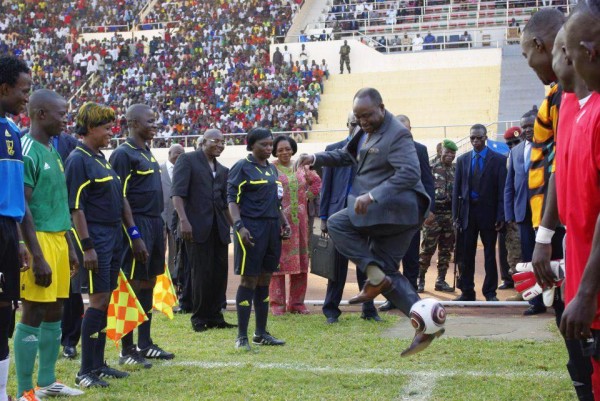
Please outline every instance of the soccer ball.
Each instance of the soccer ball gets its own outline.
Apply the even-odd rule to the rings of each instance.
[[[415,303],[411,308],[409,316],[410,317],[412,326],[419,332],[423,332],[426,334],[434,334],[442,329],[446,320],[446,312],[444,307],[436,300],[432,298],[425,298]]]

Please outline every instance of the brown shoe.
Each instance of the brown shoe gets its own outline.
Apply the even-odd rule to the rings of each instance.
[[[357,295],[353,297],[349,300],[349,304],[353,304],[364,303],[372,300],[382,293],[387,291],[392,288],[392,282],[390,278],[386,276],[379,285],[375,286],[371,284],[369,280],[367,279],[363,288],[361,292]]]
[[[423,350],[428,347],[435,338],[439,337],[444,334],[445,330],[443,327],[441,330],[433,334],[426,334],[422,332],[416,332],[412,342],[410,346],[401,353],[401,357],[405,357],[413,355]]]

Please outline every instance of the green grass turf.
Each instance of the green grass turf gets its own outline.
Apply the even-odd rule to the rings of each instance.
[[[576,400],[565,368],[566,352],[558,334],[552,341],[502,341],[440,338],[425,351],[413,357],[401,359],[400,352],[411,343],[409,338],[396,339],[381,335],[396,324],[409,324],[406,319],[391,314],[383,316],[385,321],[380,323],[362,321],[357,314],[345,313],[338,324],[326,326],[324,317],[317,313],[308,316],[290,315],[269,318],[269,328],[272,334],[288,341],[284,347],[254,347],[250,354],[233,349],[237,329],[216,330],[200,333],[193,332],[187,315],[177,315],[173,321],[156,312],[153,323],[153,339],[161,347],[176,354],[176,358],[171,362],[156,361],[151,369],[122,368],[131,372],[131,377],[121,380],[111,380],[109,389],[89,389],[80,400],[352,400],[528,400]],[[57,366],[57,378],[71,386],[79,366],[78,361],[68,361],[60,357]],[[106,359],[111,366],[118,368],[118,351],[110,339],[106,349]],[[15,366],[11,363],[9,394],[16,392]],[[227,312],[225,318],[235,323],[235,313]]]

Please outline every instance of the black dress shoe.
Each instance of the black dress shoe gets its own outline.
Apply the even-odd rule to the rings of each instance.
[[[361,315],[361,319],[365,320],[370,321],[380,322],[382,320],[379,315],[365,315],[363,312]]]
[[[208,330],[208,328],[206,324],[192,324],[192,327],[195,332],[203,332]]]
[[[398,309],[389,301],[387,301],[381,305],[378,309],[380,310],[378,311],[384,312],[389,311],[393,309]]]
[[[503,290],[509,289],[513,289],[514,287],[514,282],[504,281],[503,284],[498,287],[498,289]]]
[[[338,319],[339,318],[333,317],[327,317],[327,321],[326,319],[327,324],[334,324],[339,322]]]
[[[486,301],[491,302],[497,302],[500,300],[495,296],[489,296],[491,297],[486,297]]]
[[[473,295],[474,296],[468,296],[464,294],[461,294],[460,296],[454,299],[454,301],[475,301],[476,299],[477,298]]]
[[[523,312],[524,317],[525,316],[531,316],[539,314],[547,312],[546,311],[546,307],[544,306],[536,306],[532,305],[527,309]]]
[[[64,346],[63,349],[63,356],[68,359],[73,359],[75,358],[77,354],[76,347],[72,346]]]
[[[239,327],[235,324],[231,324],[225,321],[221,321],[223,322],[213,323],[207,323],[206,326],[209,329],[215,328],[222,329],[234,328]]]
[[[413,355],[423,350],[429,346],[434,339],[439,337],[444,334],[445,330],[443,327],[439,331],[433,334],[426,334],[422,332],[416,332],[412,342],[410,346],[401,353],[401,357],[405,357]]]

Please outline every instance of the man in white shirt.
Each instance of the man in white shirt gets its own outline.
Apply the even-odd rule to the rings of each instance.
[[[179,144],[173,144],[170,148],[168,154],[168,160],[160,166],[161,170],[161,182],[163,191],[164,209],[161,215],[166,227],[168,246],[168,267],[173,279],[176,279],[175,263],[174,263],[176,255],[175,250],[175,242],[172,231],[172,227],[174,208],[171,198],[171,187],[172,183],[174,166],[178,158],[181,154],[185,153],[185,149]]]
[[[419,51],[423,50],[423,44],[424,40],[421,37],[419,33],[417,33],[415,38],[413,38],[412,43],[412,50],[415,51]]]

